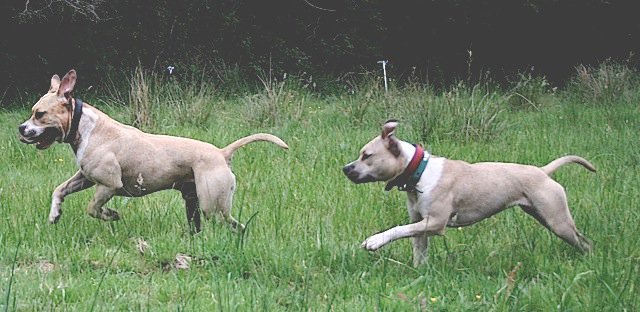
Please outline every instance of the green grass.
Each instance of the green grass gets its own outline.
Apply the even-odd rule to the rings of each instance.
[[[69,146],[57,145],[43,152],[22,144],[16,138],[17,125],[28,117],[30,104],[0,112],[0,176],[0,260],[1,310],[96,310],[179,310],[196,311],[219,310],[323,310],[552,311],[639,311],[640,235],[639,164],[640,88],[625,91],[625,97],[602,104],[586,102],[583,95],[527,89],[526,100],[512,99],[512,93],[483,86],[459,86],[443,92],[415,86],[393,88],[388,94],[371,85],[363,85],[355,94],[314,95],[299,87],[266,82],[264,93],[216,97],[206,92],[204,100],[196,101],[203,90],[171,87],[178,95],[149,94],[153,106],[147,131],[185,136],[223,146],[254,131],[277,134],[291,146],[288,152],[266,143],[255,143],[237,152],[232,163],[238,183],[232,215],[249,225],[243,238],[219,222],[207,222],[202,233],[189,236],[181,194],[169,190],[138,199],[114,198],[106,206],[119,210],[122,221],[107,223],[89,217],[84,210],[93,193],[92,189],[66,197],[61,221],[55,225],[46,224],[52,190],[77,170]],[[433,238],[427,265],[411,268],[411,241],[399,240],[372,254],[358,248],[361,241],[373,233],[408,222],[403,193],[383,191],[383,184],[353,185],[342,175],[341,167],[356,157],[361,146],[380,132],[381,123],[392,116],[401,120],[398,137],[427,146],[433,154],[470,161],[506,161],[542,165],[564,154],[578,154],[592,161],[599,171],[595,175],[578,166],[566,166],[554,176],[567,190],[570,207],[579,229],[596,243],[593,255],[582,255],[516,208],[504,212],[468,228],[448,230],[445,236]],[[83,98],[121,121],[131,123],[135,114],[106,95],[90,95]],[[174,268],[178,253],[192,257],[189,269]],[[136,246],[140,238],[151,246],[142,254]],[[181,93],[199,104],[180,102]]]

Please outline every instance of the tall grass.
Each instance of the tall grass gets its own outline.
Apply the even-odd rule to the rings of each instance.
[[[187,124],[196,125],[201,125],[206,122],[220,105],[224,105],[225,99],[218,96],[216,87],[213,81],[202,73],[198,75],[194,74],[186,79],[179,80],[170,76],[166,76],[154,71],[146,70],[139,66],[127,80],[129,87],[129,93],[121,92],[122,86],[120,81],[114,81],[112,77],[106,88],[108,97],[99,101],[113,107],[122,107],[128,111],[130,121],[134,126],[147,131],[153,130],[157,127],[157,123],[174,126]]]
[[[508,126],[508,121],[504,119],[504,113],[507,106],[508,96],[495,90],[491,86],[480,83],[470,87],[460,83],[439,94],[430,91],[425,93],[423,87],[414,87],[405,92],[400,91],[398,97],[392,97],[398,102],[392,106],[400,108],[399,114],[406,117],[406,123],[419,128],[421,140],[430,141],[439,139],[462,140],[460,141],[491,140]]]
[[[232,163],[237,182],[232,214],[249,226],[243,235],[234,234],[225,224],[207,221],[198,235],[190,235],[179,192],[166,191],[135,199],[115,197],[106,205],[119,211],[122,220],[108,224],[88,217],[84,210],[94,191],[90,190],[68,196],[63,204],[64,214],[58,225],[46,224],[52,189],[78,170],[69,148],[60,144],[40,152],[16,140],[15,125],[0,129],[1,176],[0,191],[0,281],[5,298],[0,308],[15,310],[92,310],[138,310],[305,310],[432,310],[639,311],[640,259],[638,197],[640,112],[636,103],[640,89],[633,82],[626,86],[625,96],[612,98],[608,105],[588,105],[576,99],[591,91],[578,83],[565,90],[554,90],[533,76],[504,89],[484,83],[437,89],[422,85],[393,86],[385,93],[377,77],[364,77],[344,91],[325,96],[313,93],[298,78],[263,76],[262,89],[231,95],[217,88],[218,82],[202,75],[188,83],[142,72],[142,76],[131,75],[126,89],[84,100],[126,123],[137,119],[129,88],[134,85],[147,102],[148,126],[152,132],[186,136],[223,146],[248,133],[271,132],[286,140],[291,150],[285,151],[266,143],[255,143],[238,151]],[[401,119],[398,138],[427,146],[436,155],[471,161],[510,161],[541,166],[564,154],[578,154],[592,161],[599,171],[594,175],[575,165],[560,169],[554,178],[566,188],[570,207],[578,228],[595,242],[594,254],[583,256],[518,209],[507,210],[472,227],[449,230],[444,236],[432,238],[428,263],[415,269],[411,265],[411,241],[401,239],[372,254],[359,249],[360,242],[373,233],[407,222],[404,193],[383,191],[383,184],[352,185],[342,174],[341,167],[356,157],[361,146],[379,133],[382,122],[389,118]],[[0,124],[17,125],[28,117],[30,104],[18,109],[0,112]],[[515,102],[514,92],[524,96]]]
[[[308,95],[307,91],[303,89],[298,80],[289,78],[284,74],[279,80],[271,71],[267,74],[264,73],[258,76],[263,88],[255,94],[244,96],[242,99],[244,106],[243,117],[253,124],[261,126],[268,125],[275,125],[292,120],[297,120],[301,118]]]
[[[578,99],[586,103],[605,105],[611,104],[617,101],[629,101],[637,90],[638,83],[637,79],[638,75],[628,65],[606,61],[597,66],[588,66],[580,65],[576,67],[576,74],[571,82],[572,89]]]
[[[130,101],[131,108],[134,114],[133,126],[143,129],[148,128],[152,125],[152,119],[151,114],[153,107],[153,103],[150,92],[151,84],[157,85],[157,76],[147,74],[141,66],[138,66],[134,72],[133,78],[131,80]]]
[[[509,103],[512,108],[521,109],[534,109],[539,110],[541,106],[545,105],[547,101],[553,101],[554,94],[557,88],[551,86],[545,77],[535,76],[531,75],[530,73],[525,75],[521,73],[515,81],[511,83],[511,87],[509,89]]]

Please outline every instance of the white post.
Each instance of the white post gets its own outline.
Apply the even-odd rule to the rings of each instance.
[[[384,77],[384,81],[385,91],[386,92],[388,91],[387,80],[386,68],[387,60],[382,60],[384,61],[379,61],[377,62],[382,64],[382,65]]]

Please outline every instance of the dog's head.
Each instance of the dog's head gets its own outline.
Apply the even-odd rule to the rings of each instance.
[[[18,127],[20,141],[27,144],[36,144],[36,148],[41,149],[46,149],[56,142],[61,142],[64,137],[68,132],[71,124],[72,111],[71,96],[76,80],[76,74],[75,70],[70,70],[61,81],[58,75],[54,75],[51,79],[51,83],[49,91],[39,99],[32,109],[32,116]]]
[[[395,137],[394,132],[398,124],[397,120],[389,120],[383,125],[381,134],[369,142],[361,149],[359,158],[343,167],[343,172],[349,179],[355,183],[363,183],[379,181],[388,181],[400,174],[404,169],[404,162],[400,147],[400,141]]]

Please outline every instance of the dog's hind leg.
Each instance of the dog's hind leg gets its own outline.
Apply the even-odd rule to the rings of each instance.
[[[116,190],[110,187],[104,185],[98,184],[96,187],[96,191],[92,199],[87,208],[87,212],[90,216],[107,221],[112,221],[119,220],[119,216],[116,211],[102,206],[107,202],[116,194]]]
[[[65,197],[71,194],[88,188],[94,185],[94,183],[90,181],[79,171],[76,174],[66,181],[58,186],[54,191],[52,195],[52,200],[50,212],[48,220],[51,223],[56,223],[59,219],[62,213],[61,205]]]
[[[530,196],[531,206],[522,206],[522,209],[533,217],[559,237],[565,241],[583,252],[587,253],[592,250],[592,242],[578,231],[574,221],[569,210],[565,192],[563,187],[553,180],[549,180],[544,186],[539,193]]]
[[[200,207],[205,217],[210,219],[216,214],[220,214],[233,230],[244,230],[244,226],[231,216],[232,199],[235,188],[235,176],[226,168],[222,169],[203,171],[194,169],[194,173],[196,184],[197,195]]]
[[[428,254],[429,237],[426,232],[421,234],[418,234],[412,238],[413,248],[413,262],[414,268],[426,262]],[[420,213],[409,208],[409,217],[412,222],[416,222],[421,221],[422,217]]]
[[[180,189],[183,198],[185,202],[187,219],[192,235],[201,231],[201,223],[200,208],[198,199],[196,191],[196,187],[195,183],[190,182],[182,185]]]
[[[112,221],[119,220],[119,214],[114,210],[102,206],[111,199],[119,191],[124,192],[123,186],[120,166],[114,154],[105,154],[102,158],[99,164],[93,169],[91,178],[96,180],[96,191],[87,208],[87,212],[90,216],[107,221]]]

